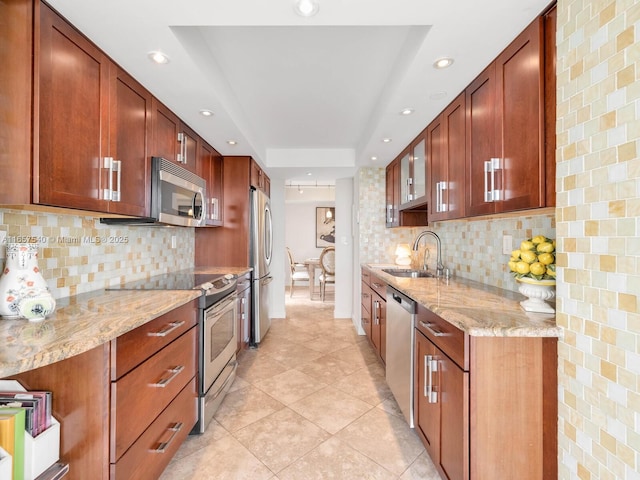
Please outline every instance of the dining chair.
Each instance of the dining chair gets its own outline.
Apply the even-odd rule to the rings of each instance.
[[[320,256],[320,265],[322,272],[319,277],[322,302],[325,298],[326,286],[328,284],[335,284],[335,247],[330,246],[323,249]]]
[[[290,297],[294,296],[293,295],[294,285],[295,281],[304,282],[304,281],[309,282],[310,278],[306,265],[303,263],[295,262],[292,254],[289,248],[290,247],[286,247],[287,254],[289,260],[291,273],[290,274]]]

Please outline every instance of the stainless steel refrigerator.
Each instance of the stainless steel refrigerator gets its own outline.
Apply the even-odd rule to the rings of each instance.
[[[269,284],[273,278],[270,273],[270,267],[272,255],[273,235],[271,211],[269,198],[261,191],[252,188],[250,192],[251,200],[251,213],[250,217],[251,231],[250,257],[253,270],[252,299],[252,316],[251,341],[252,345],[258,344],[265,336],[272,322],[269,316]]]

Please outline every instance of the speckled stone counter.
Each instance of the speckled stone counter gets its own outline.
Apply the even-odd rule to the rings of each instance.
[[[436,278],[410,278],[396,277],[382,271],[383,266],[368,264],[362,265],[389,285],[402,292],[455,326],[472,336],[554,337],[560,337],[561,329],[556,326],[555,315],[538,313],[525,312],[518,303],[526,298],[519,293],[497,288],[461,278],[442,279]]]
[[[57,300],[57,306],[54,314],[41,322],[29,322],[23,319],[11,320],[0,318],[0,378],[48,365],[82,353],[114,339],[200,296],[201,290],[98,290],[96,291]],[[226,273],[242,275],[251,270],[246,268],[208,267],[195,269],[194,273],[221,274]]]

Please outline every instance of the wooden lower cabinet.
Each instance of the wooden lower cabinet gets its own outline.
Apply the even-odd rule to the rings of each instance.
[[[61,423],[60,460],[70,465],[65,480],[103,479],[157,479],[196,423],[197,303],[193,301],[121,336],[111,342],[53,364],[12,376],[29,389],[49,390],[53,392],[53,414]]]
[[[415,421],[416,429],[434,463],[443,476],[448,479],[469,479],[468,407],[467,395],[469,382],[469,373],[464,371],[452,361],[420,332],[416,332],[416,362],[415,366],[416,378],[416,389],[414,401],[416,417]]]
[[[524,480],[557,480],[557,401],[557,338],[470,336],[420,305],[416,325],[415,356],[415,389],[414,398],[416,431],[442,477],[449,480],[519,479]]]
[[[382,282],[379,278],[363,269],[362,272],[362,281],[361,324],[369,341],[383,363],[387,362],[386,361],[386,283]]]

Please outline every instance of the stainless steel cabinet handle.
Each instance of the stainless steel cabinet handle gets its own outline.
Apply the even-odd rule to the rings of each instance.
[[[379,283],[373,282],[372,285],[376,288],[381,288],[383,285]]]
[[[429,393],[430,386],[428,383],[428,379],[430,379],[430,376],[428,375],[429,363],[429,356],[424,354],[424,358],[423,381],[424,386],[423,389],[423,395],[426,399],[428,397],[430,392]]]
[[[153,337],[164,337],[166,336],[178,328],[185,324],[185,321],[181,321],[179,322],[170,322],[166,327],[161,330],[157,332],[148,332],[147,335]]]
[[[167,370],[172,373],[171,374],[168,378],[162,379],[158,382],[150,385],[153,387],[163,388],[165,387],[172,381],[183,371],[185,367],[183,366],[177,366],[177,367]]]
[[[183,423],[179,422],[168,428],[168,430],[172,432],[171,437],[165,442],[161,442],[157,448],[152,450],[152,453],[165,453],[166,450],[183,427]]]
[[[432,328],[432,324],[421,321],[419,321],[420,325],[424,328],[428,330],[431,334],[437,337],[444,336],[446,336],[446,333],[444,332],[437,331]]]
[[[434,357],[430,357],[429,362],[429,380],[430,388],[429,403],[438,403],[438,395],[436,387],[433,384],[433,374],[438,371],[438,365],[437,361]]]
[[[375,325],[379,325],[379,317],[378,313],[380,306],[380,302],[377,300],[375,300],[374,303],[374,317]]]
[[[443,193],[447,188],[447,184],[445,181],[437,182],[436,187],[437,191],[436,200],[436,212],[447,212],[447,206],[444,202],[444,197]]]
[[[484,162],[484,194],[485,202],[493,202],[492,192],[489,188],[489,175],[491,175],[491,179],[493,183],[493,174],[490,160]]]
[[[212,206],[211,219],[214,220],[219,220],[219,202],[217,198],[212,198],[211,201]]]
[[[485,202],[491,203],[493,202],[500,201],[502,196],[500,190],[496,188],[496,175],[499,170],[501,170],[501,165],[500,158],[493,158],[484,162],[484,192]],[[489,185],[488,179],[490,174],[490,188]]]
[[[113,177],[112,173],[113,163],[113,157],[103,157],[103,163],[102,167],[108,170],[109,180],[108,188],[102,190],[102,199],[110,201],[112,199],[113,185]]]
[[[187,140],[186,134],[180,131],[177,136],[178,140],[180,144],[180,152],[179,150],[177,161],[185,165],[187,164],[187,143],[186,138]]]
[[[122,161],[114,160],[113,163],[112,172],[117,172],[117,186],[115,190],[112,190],[111,200],[115,202],[120,202],[121,198],[121,177]]]

